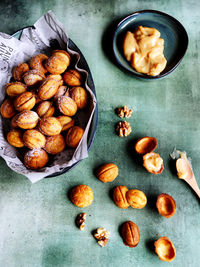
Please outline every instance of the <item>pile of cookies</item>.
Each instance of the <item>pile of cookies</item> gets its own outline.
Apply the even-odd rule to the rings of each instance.
[[[24,152],[24,163],[27,168],[35,170],[39,169],[45,166],[49,160],[49,155],[54,155],[60,153],[67,147],[76,148],[82,138],[85,130],[75,124],[74,116],[80,110],[85,109],[88,103],[88,95],[86,90],[83,86],[83,78],[81,73],[71,67],[71,56],[65,50],[54,50],[49,58],[46,54],[39,54],[31,58],[29,63],[23,62],[16,66],[13,71],[13,80],[5,86],[6,97],[1,106],[1,114],[4,119],[10,119],[11,130],[7,134],[7,141],[13,146],[19,148],[27,147],[30,150]]]

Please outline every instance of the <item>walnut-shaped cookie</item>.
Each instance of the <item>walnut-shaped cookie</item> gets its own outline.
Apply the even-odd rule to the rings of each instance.
[[[56,93],[60,85],[59,81],[54,79],[48,78],[44,80],[40,86],[38,90],[38,97],[43,100],[46,100],[52,98]]]
[[[23,62],[19,64],[14,68],[13,73],[13,77],[15,81],[22,82],[23,80],[23,76],[28,70],[29,72],[29,65],[27,63]]]
[[[70,91],[70,97],[76,102],[78,109],[83,109],[87,106],[88,102],[88,98],[86,90],[82,87],[78,86],[77,87],[73,87]]]
[[[23,76],[24,81],[27,86],[31,86],[35,85],[35,86],[44,79],[45,79],[45,77],[44,73],[34,69],[35,70],[30,70],[26,72]]]
[[[67,86],[63,86],[63,85],[59,87],[56,93],[53,98],[55,102],[59,97],[60,97],[64,95],[69,96],[69,90]]]
[[[64,115],[62,116],[58,116],[57,119],[58,119],[62,126],[62,130],[61,130],[62,132],[67,130],[73,126],[74,126],[75,120],[68,116],[64,116]]]
[[[122,185],[115,187],[113,191],[113,200],[117,207],[118,206],[120,208],[125,209],[129,207],[130,206],[128,202],[127,203],[126,194],[128,192],[128,188],[125,186],[120,186]]]
[[[48,56],[44,54],[38,54],[34,56],[30,59],[29,65],[30,64],[31,69],[35,69],[41,72],[41,73],[45,73],[43,74],[47,73],[47,70],[45,69],[44,64],[45,60],[49,59],[48,58]]]
[[[31,149],[43,148],[45,146],[46,140],[45,136],[42,133],[35,129],[30,129],[26,131],[25,132],[23,135],[23,141],[25,145],[26,146]]]
[[[37,125],[39,118],[36,112],[30,110],[27,110],[23,111],[19,113],[17,118],[16,121],[17,126],[23,129],[31,129],[35,128],[36,124]]]
[[[76,70],[72,69],[67,71],[64,73],[64,80],[67,85],[70,86],[74,87],[75,86],[80,86],[82,84],[83,80],[82,75]]]
[[[8,96],[13,97],[15,97],[26,91],[27,91],[27,86],[24,84],[20,82],[12,82],[7,84],[6,85],[5,90]]]
[[[53,136],[59,134],[60,134],[61,130],[62,130],[62,126],[57,118],[53,117],[44,117],[40,120],[39,125],[39,130],[44,134],[48,136]]]
[[[14,107],[12,99],[8,98],[6,99],[5,99],[1,105],[0,112],[1,110],[1,114],[3,118],[8,118],[8,119],[13,117],[14,116],[16,112]]]
[[[36,109],[36,111],[40,118],[45,117],[49,117],[53,116],[53,115],[55,111],[55,109],[52,102],[45,100],[47,101],[44,101],[40,102]]]
[[[67,146],[71,147],[72,148],[76,148],[80,142],[83,136],[84,132],[84,131],[81,127],[77,126],[74,126],[70,128],[67,133],[66,138],[66,142]]]
[[[16,129],[12,129],[12,130],[8,132],[7,136],[7,140],[9,143],[11,145],[18,148],[24,147],[23,136],[23,135],[21,131],[22,130]]]
[[[57,154],[61,152],[65,149],[65,141],[62,135],[61,134],[57,134],[59,135],[51,136],[47,137],[46,139],[46,143],[44,149],[50,154]]]
[[[67,96],[64,95],[64,96],[59,97],[57,100],[57,106],[61,113],[62,113],[67,116],[74,116],[76,114],[77,110],[77,105],[75,101],[71,98]]]
[[[39,169],[43,167],[47,164],[49,157],[48,159],[48,154],[42,149],[34,149],[26,152],[24,156],[24,163],[26,167],[30,169],[35,170]]]
[[[93,198],[93,192],[91,188],[89,186],[85,185],[79,185],[74,187],[73,187],[70,193],[70,198],[73,204],[81,208],[86,207],[92,204]]]
[[[66,70],[70,63],[70,56],[66,51],[62,52],[61,51],[63,50],[56,50],[60,52],[56,52],[51,55],[48,59],[45,63],[45,68],[52,74],[62,74]]]
[[[17,111],[30,110],[35,106],[36,100],[36,99],[33,93],[31,92],[24,92],[15,99],[14,104],[15,108]]]

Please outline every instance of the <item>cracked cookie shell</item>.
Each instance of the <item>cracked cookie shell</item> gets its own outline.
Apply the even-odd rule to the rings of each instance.
[[[160,260],[168,262],[170,262],[174,260],[176,256],[176,251],[174,246],[172,242],[168,237],[164,236],[165,237],[161,237],[156,241],[154,242],[155,250],[155,251],[160,259]]]
[[[157,146],[157,139],[153,137],[149,137],[147,136],[142,138],[141,138],[137,141],[135,145],[135,149],[138,154],[142,154],[143,155],[147,153],[149,153],[155,150]]]
[[[169,195],[164,193],[163,193],[159,195],[157,199],[156,206],[159,213],[161,215],[167,218],[168,218],[172,217],[175,213],[176,209],[176,203],[174,199]]]

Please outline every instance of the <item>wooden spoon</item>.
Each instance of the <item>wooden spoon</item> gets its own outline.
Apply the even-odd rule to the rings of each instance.
[[[176,164],[177,174],[179,178],[185,180],[191,187],[196,193],[200,199],[200,190],[196,181],[193,171],[187,158],[180,158],[176,160]]]

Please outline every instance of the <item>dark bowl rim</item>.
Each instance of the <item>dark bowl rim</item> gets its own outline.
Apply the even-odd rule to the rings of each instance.
[[[187,32],[183,25],[175,18],[172,16],[168,14],[157,10],[146,9],[144,10],[137,11],[135,12],[130,14],[122,19],[117,25],[113,33],[112,40],[112,45],[114,57],[116,61],[122,69],[127,71],[129,73],[136,77],[148,80],[154,80],[158,79],[163,78],[168,75],[176,69],[181,62],[187,50],[189,42],[189,40]],[[143,13],[153,13],[162,15],[171,19],[172,20],[181,27],[185,35],[185,48],[183,53],[181,57],[178,61],[173,68],[171,68],[168,72],[155,76],[150,76],[134,71],[136,72],[133,72],[125,67],[123,65],[116,55],[114,47],[117,33],[118,30],[124,21],[128,20],[130,18]]]
[[[95,128],[91,134],[89,129],[88,135],[92,135],[88,137],[88,138],[90,142],[89,143],[87,139],[87,151],[89,152],[94,141],[97,129],[98,121],[98,101],[97,101],[96,102],[96,106],[93,114],[92,121],[92,123],[95,119],[93,128]],[[71,42],[76,49],[77,52],[79,53],[83,60],[87,70],[88,74],[89,78],[90,76],[91,85],[92,89],[91,89],[95,96],[97,100],[97,98],[96,91],[92,75],[88,64],[84,56],[80,50],[74,42],[69,38],[68,37],[69,42]],[[49,175],[43,178],[51,178],[62,175],[63,174],[69,171],[74,168],[77,164],[81,162],[83,160],[79,160],[70,166],[65,168],[62,170],[53,174]],[[34,26],[27,26],[18,30],[11,35],[14,37],[18,34],[22,34],[20,33],[25,29],[30,27],[35,28]]]

